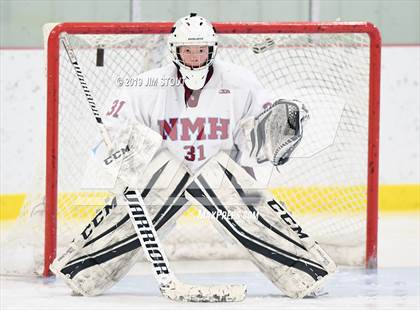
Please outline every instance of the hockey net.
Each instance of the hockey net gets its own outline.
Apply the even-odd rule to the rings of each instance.
[[[338,23],[322,24],[308,23],[304,24],[215,24],[219,37],[218,58],[241,65],[252,71],[275,98],[297,99],[304,103],[310,112],[310,119],[305,128],[304,139],[290,161],[272,174],[266,185],[280,199],[285,202],[306,230],[341,264],[376,266],[376,258],[379,85],[379,66],[380,40],[378,32],[372,25],[364,23]],[[59,40],[61,32],[67,33],[91,91],[98,105],[104,104],[110,92],[119,87],[138,87],[138,76],[143,72],[170,63],[166,39],[172,27],[171,23],[117,24],[60,24],[51,32],[48,42],[48,109],[46,164],[40,171],[38,186],[27,198],[18,221],[31,228],[30,238],[21,238],[15,232],[16,248],[33,248],[35,260],[31,267],[47,274],[49,264],[93,216],[110,194],[106,192],[87,189],[84,183],[86,165],[100,136],[75,73]],[[217,259],[246,257],[241,249],[230,244],[217,232],[198,207],[190,207],[179,219],[173,230],[163,242],[170,259]]]

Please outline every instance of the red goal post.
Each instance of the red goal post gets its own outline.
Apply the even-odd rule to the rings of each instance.
[[[366,34],[369,39],[368,116],[367,162],[365,167],[367,171],[366,229],[365,264],[367,268],[377,268],[377,231],[378,209],[378,166],[379,144],[379,110],[380,88],[380,64],[381,42],[380,34],[377,28],[370,23],[358,22],[359,23],[344,22],[305,23],[214,23],[217,34],[260,34],[264,35],[277,34],[351,34],[355,33]],[[58,173],[59,143],[59,125],[60,61],[60,34],[64,32],[70,35],[89,34],[105,35],[114,34],[169,34],[174,23],[165,22],[153,23],[144,23],[64,23],[56,25],[50,33],[48,40],[47,81],[47,113],[46,178],[44,267],[44,276],[49,276],[49,266],[56,256],[57,236]]]

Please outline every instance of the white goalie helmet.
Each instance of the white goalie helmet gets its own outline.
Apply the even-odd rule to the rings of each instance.
[[[201,89],[204,86],[209,69],[215,58],[217,50],[217,37],[212,24],[202,17],[197,15],[196,13],[191,13],[190,15],[180,18],[175,24],[169,37],[168,42],[172,60],[178,66],[183,79],[187,87],[193,90]],[[181,46],[208,46],[208,53],[207,60],[202,63],[198,66],[189,66],[181,59],[180,50]]]

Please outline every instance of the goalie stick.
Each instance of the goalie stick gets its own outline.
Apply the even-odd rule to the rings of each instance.
[[[172,300],[202,302],[241,301],[246,297],[246,286],[239,284],[203,285],[195,285],[183,283],[177,279],[174,273],[170,270],[168,261],[162,247],[151,219],[144,202],[139,192],[128,187],[124,191],[123,196],[127,203],[127,211],[135,229],[146,257],[152,264],[155,277],[158,282],[162,295]],[[75,71],[93,115],[106,145],[109,151],[113,151],[113,145],[107,131],[95,102],[88,87],[81,69],[79,65],[75,54],[71,46],[66,33],[63,33],[61,40],[68,56],[69,60]]]

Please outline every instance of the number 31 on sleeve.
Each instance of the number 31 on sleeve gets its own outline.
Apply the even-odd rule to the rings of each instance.
[[[121,109],[125,103],[125,101],[121,101],[118,99],[116,99],[113,103],[110,110],[106,114],[107,116],[111,116],[117,118],[120,116],[118,114]]]

